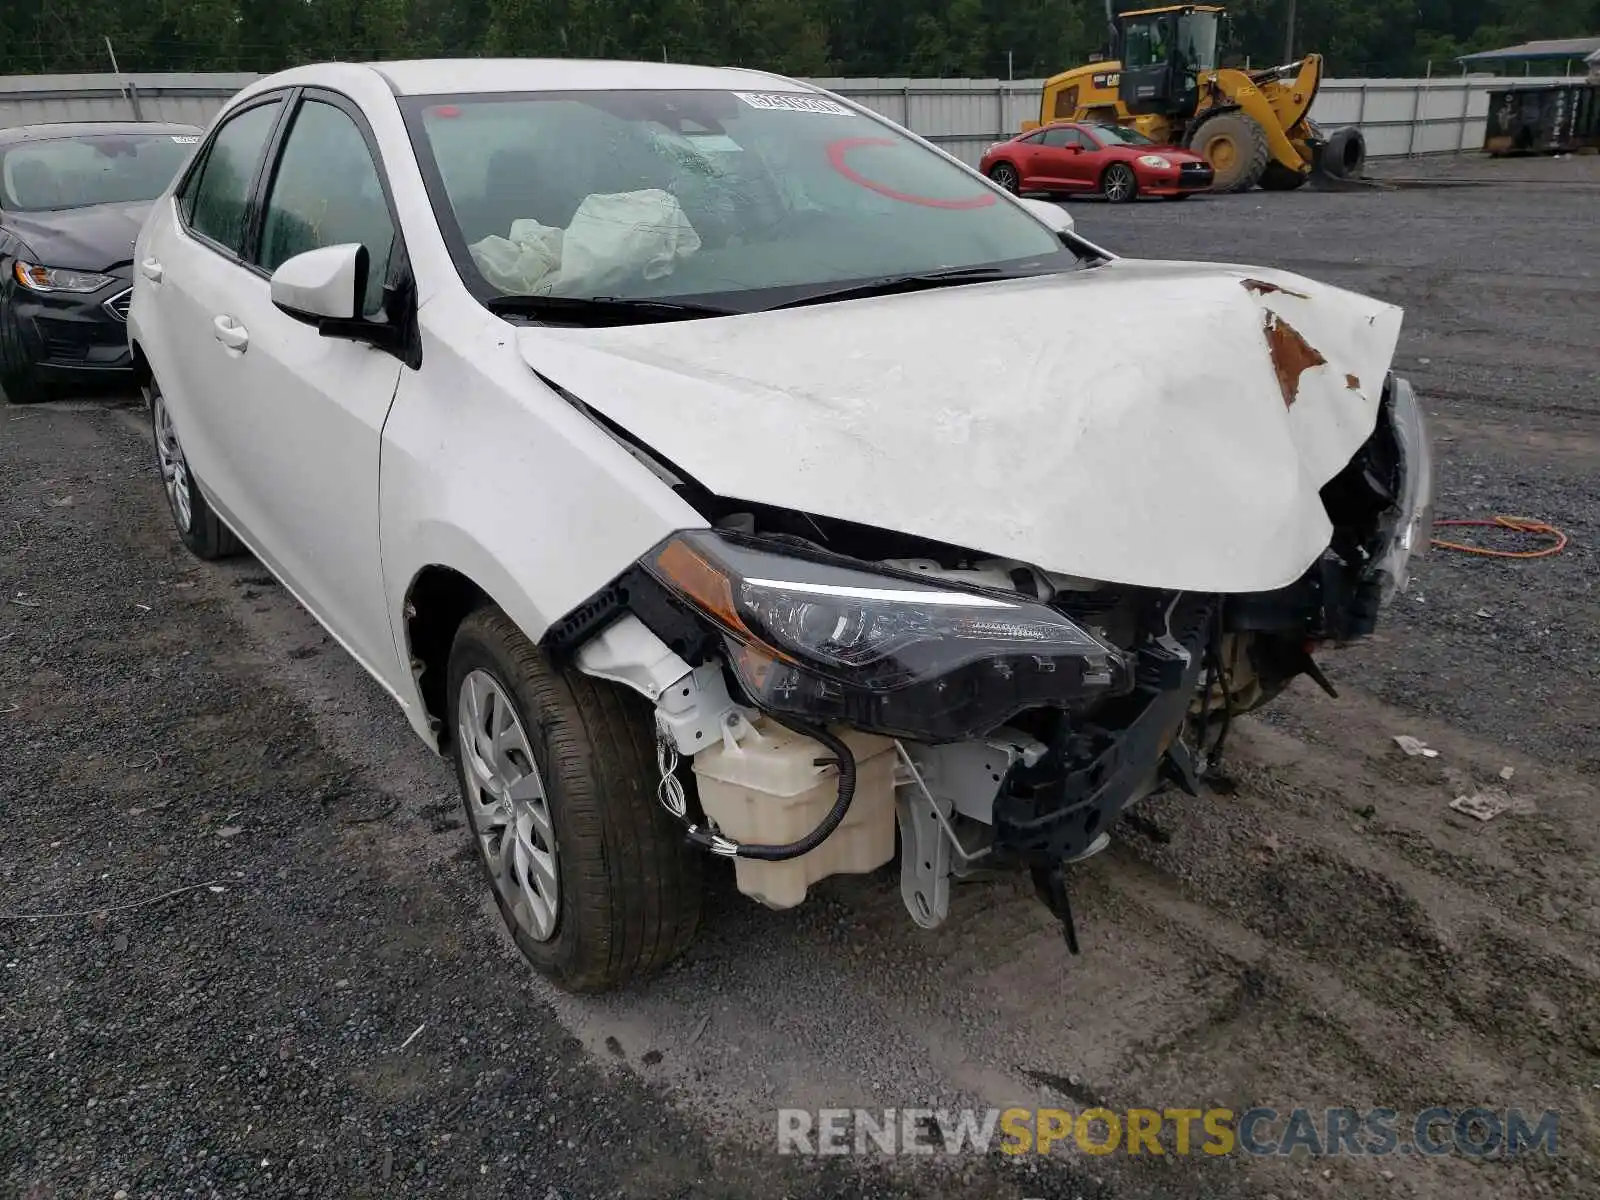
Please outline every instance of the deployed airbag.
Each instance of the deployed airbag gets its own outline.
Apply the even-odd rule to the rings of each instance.
[[[562,262],[563,230],[542,224],[531,218],[513,221],[507,238],[491,235],[470,246],[469,250],[478,268],[490,283],[506,292],[525,295],[549,295],[558,281]]]
[[[587,195],[564,231],[529,218],[513,221],[507,238],[491,235],[468,247],[485,279],[508,293],[526,295],[596,295],[632,278],[659,279],[671,274],[677,261],[696,252],[702,243],[674,195],[656,188],[623,193]]]

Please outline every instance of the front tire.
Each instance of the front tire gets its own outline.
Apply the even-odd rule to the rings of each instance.
[[[196,478],[189,467],[168,408],[159,387],[153,384],[145,392],[150,412],[158,466],[174,525],[184,545],[199,559],[211,561],[238,555],[245,548],[210,507]]]
[[[989,178],[1000,187],[1014,195],[1018,194],[1020,189],[1020,177],[1016,169],[1011,163],[1002,162],[994,165],[989,172]]]
[[[0,299],[0,390],[10,405],[26,405],[39,403],[51,398],[52,394],[49,388],[38,382],[30,368],[21,331],[14,311]]]
[[[1101,192],[1107,201],[1114,204],[1132,202],[1138,196],[1138,186],[1136,177],[1131,167],[1124,163],[1111,163],[1103,172],[1101,182]]]
[[[1265,130],[1252,118],[1240,112],[1231,111],[1212,116],[1201,124],[1189,142],[1189,148],[1207,159],[1214,171],[1213,190],[1222,193],[1244,192],[1257,185],[1270,159],[1270,150]]]
[[[688,946],[697,930],[701,903],[702,855],[687,845],[683,829],[657,801],[653,722],[648,704],[628,690],[552,664],[499,609],[487,605],[467,616],[456,636],[449,660],[447,692],[452,751],[470,829],[498,907],[519,950],[535,968],[564,989],[581,992],[605,991],[661,969]]]
[[[18,370],[8,370],[0,374],[0,390],[9,404],[20,406],[40,403],[53,398],[49,389],[35,380],[29,372]]]

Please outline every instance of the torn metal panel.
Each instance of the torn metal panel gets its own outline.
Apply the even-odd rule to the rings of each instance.
[[[1265,295],[1275,293],[1279,293],[1296,296],[1302,299],[1309,298],[1303,293],[1292,291],[1277,284],[1253,278],[1248,278],[1241,281],[1246,290],[1257,295]]]
[[[913,534],[1065,574],[1119,583],[1212,592],[1268,591],[1297,579],[1329,542],[1332,530],[1317,490],[1345,465],[1371,432],[1400,328],[1401,310],[1379,301],[1268,269],[1120,259],[1094,270],[706,320],[599,329],[524,327],[515,334],[527,363],[719,495]],[[1311,353],[1289,355],[1291,404],[1263,328],[1292,329]]]

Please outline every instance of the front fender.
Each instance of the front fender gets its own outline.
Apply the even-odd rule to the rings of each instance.
[[[380,476],[380,532],[386,601],[400,661],[409,662],[405,606],[417,575],[430,566],[448,567],[475,583],[534,641],[672,532],[705,525],[705,519],[604,431],[536,376],[518,353],[513,329],[463,295],[447,292],[419,312],[424,368],[404,375],[384,432]],[[414,678],[409,686],[419,733],[427,723]]]

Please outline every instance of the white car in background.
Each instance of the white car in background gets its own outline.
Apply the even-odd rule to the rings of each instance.
[[[1229,721],[1315,668],[1311,649],[1366,634],[1427,538],[1431,482],[1426,436],[1410,386],[1390,374],[1399,310],[1275,270],[1121,259],[1077,237],[1058,208],[1017,200],[928,144],[853,104],[792,80],[747,71],[604,62],[478,61],[306,66],[258,81],[232,100],[139,236],[129,327],[178,533],[202,559],[251,550],[399,702],[421,738],[456,760],[466,812],[502,912],[526,957],[565,987],[596,990],[661,967],[694,935],[705,855],[733,858],[740,890],[777,908],[799,903],[819,878],[899,863],[906,909],[924,927],[944,919],[953,882],[992,866],[1027,868],[1073,944],[1067,865],[1096,852],[1127,806],[1167,783],[1193,790],[1219,757]]]

